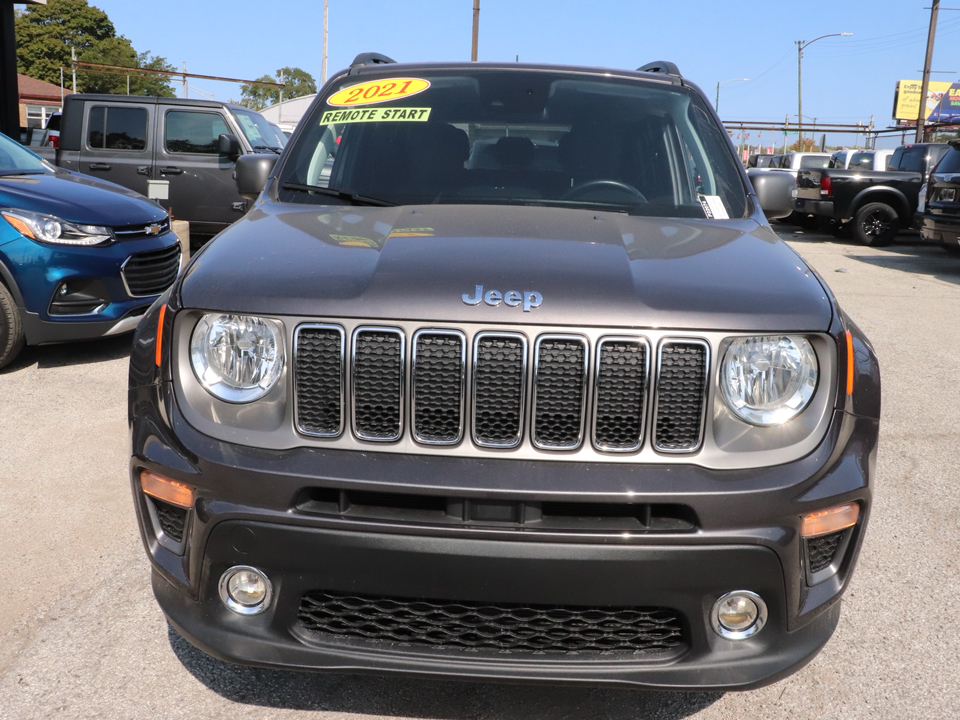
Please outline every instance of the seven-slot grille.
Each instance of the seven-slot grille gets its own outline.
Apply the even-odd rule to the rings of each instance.
[[[176,243],[167,248],[131,255],[124,263],[121,269],[124,282],[129,294],[133,297],[144,297],[158,295],[165,291],[175,280],[179,272],[181,261],[181,254],[180,245]]]
[[[643,446],[645,432],[656,451],[671,453],[696,452],[702,444],[710,347],[700,339],[667,338],[658,345],[656,372],[651,369],[653,354],[648,340],[639,336],[606,336],[593,343],[578,334],[542,334],[532,344],[520,333],[487,331],[477,333],[471,342],[459,329],[423,328],[414,332],[409,352],[411,367],[407,378],[407,337],[400,328],[359,326],[349,335],[336,325],[310,324],[298,327],[295,344],[295,380],[297,428],[304,435],[339,438],[348,426],[358,440],[390,443],[403,437],[408,419],[413,440],[426,445],[457,445],[467,436],[480,448],[515,448],[527,437],[534,447],[550,451],[576,450],[587,437],[600,452],[635,452]],[[648,432],[644,419],[652,402],[653,421]]]

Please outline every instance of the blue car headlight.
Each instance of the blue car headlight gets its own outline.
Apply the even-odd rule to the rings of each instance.
[[[5,210],[0,211],[0,215],[25,237],[43,243],[78,246],[91,246],[107,244],[113,241],[113,234],[108,227],[72,223],[56,217],[24,210]]]

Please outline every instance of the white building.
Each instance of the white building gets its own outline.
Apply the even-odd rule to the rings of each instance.
[[[266,108],[260,111],[261,115],[269,121],[277,125],[288,134],[294,130],[301,119],[306,113],[317,94],[312,94],[283,101],[275,105]]]

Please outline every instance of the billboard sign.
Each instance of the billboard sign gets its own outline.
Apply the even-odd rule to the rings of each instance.
[[[938,82],[931,81],[928,85],[924,116],[927,123],[960,123],[960,83]],[[916,122],[919,112],[922,82],[918,80],[902,80],[898,82],[895,98],[894,120]]]

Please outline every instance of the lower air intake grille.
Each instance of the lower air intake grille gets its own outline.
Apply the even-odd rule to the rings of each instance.
[[[654,443],[658,450],[669,452],[689,452],[698,448],[701,442],[705,401],[708,351],[705,342],[666,342],[661,347],[660,364],[657,386],[656,418]]]
[[[580,654],[616,652],[647,653],[672,650],[685,644],[679,615],[671,610],[659,608],[555,606],[458,602],[363,596],[316,591],[302,597],[298,617],[300,627],[318,637],[351,637],[445,648],[566,654],[574,652]]]
[[[180,268],[181,253],[179,244],[175,244],[167,248],[149,252],[139,253],[131,256],[123,263],[122,272],[124,282],[129,293],[133,297],[143,297],[161,294],[173,283],[177,276]]]
[[[151,499],[155,507],[157,513],[157,517],[164,534],[177,542],[182,542],[187,514],[187,510],[155,499]]]
[[[814,573],[827,567],[832,563],[838,547],[846,530],[841,531],[818,537],[806,540],[807,553],[810,572]]]

